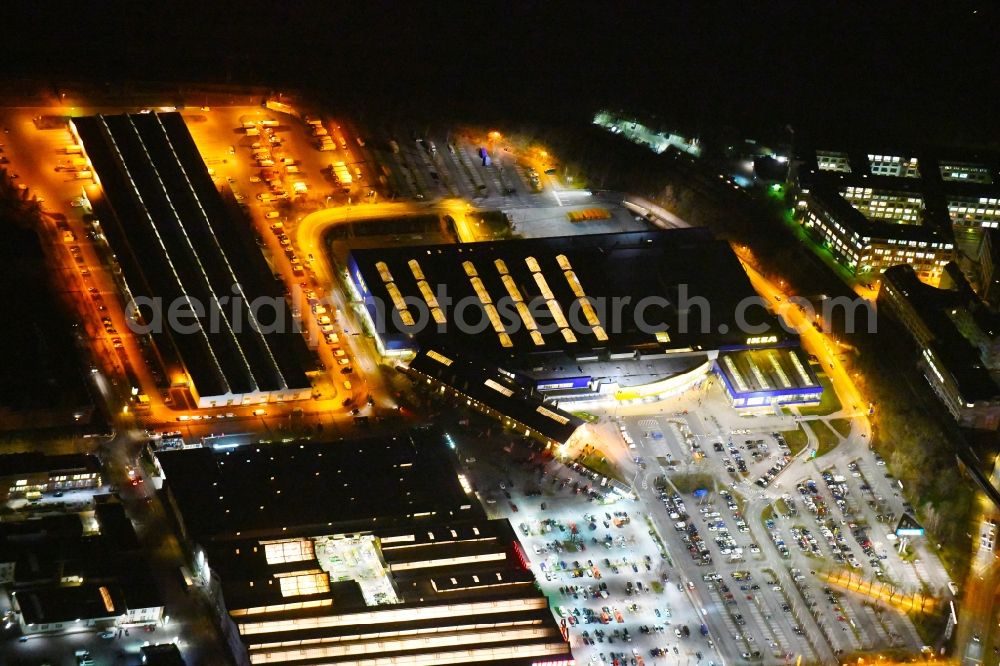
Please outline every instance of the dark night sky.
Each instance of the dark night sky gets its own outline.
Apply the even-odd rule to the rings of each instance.
[[[163,79],[232,80],[313,87],[348,106],[390,107],[397,115],[556,119],[585,114],[602,105],[641,109],[698,128],[728,124],[749,134],[777,131],[787,123],[815,134],[846,132],[937,141],[999,141],[1000,59],[997,43],[1000,12],[989,2],[800,3],[556,3],[330,2],[203,2],[126,3],[113,9],[100,3],[25,2],[5,7],[7,54],[0,72],[33,76]]]

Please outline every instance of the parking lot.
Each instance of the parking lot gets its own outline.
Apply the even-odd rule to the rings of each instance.
[[[615,657],[651,663],[796,663],[834,663],[844,655],[896,648],[917,654],[924,645],[907,614],[876,599],[881,589],[910,594],[928,589],[935,595],[947,586],[947,573],[922,541],[915,539],[901,557],[894,531],[900,516],[911,510],[883,461],[864,444],[865,439],[854,429],[832,451],[813,457],[813,439],[792,449],[783,434],[797,429],[801,416],[773,413],[746,416],[733,410],[715,385],[655,405],[616,410],[600,419],[601,429],[622,435],[614,460],[621,477],[636,495],[631,499],[601,483],[603,477],[575,464],[543,456],[523,443],[464,441],[459,452],[490,515],[508,517],[523,542],[528,559],[559,621],[564,621],[578,661],[613,665]],[[867,596],[828,583],[826,574],[844,574],[866,582]]]
[[[667,541],[674,544],[679,538],[681,547],[676,550],[678,567],[685,572],[698,591],[702,603],[721,625],[728,645],[735,646],[734,657],[756,660],[782,660],[798,654],[809,660],[815,660],[815,654],[805,635],[806,630],[797,619],[775,569],[767,567],[764,549],[752,539],[748,523],[742,511],[744,503],[739,496],[724,488],[699,498],[670,490],[669,483],[658,492],[664,513],[672,524]]]
[[[718,616],[736,648],[726,656],[772,661],[802,654],[804,660],[824,663],[846,653],[892,647],[919,649],[922,643],[906,615],[878,605],[861,596],[833,588],[821,578],[825,572],[849,571],[878,586],[913,592],[926,585],[940,590],[946,577],[940,563],[922,548],[903,559],[897,552],[894,529],[902,513],[910,510],[881,460],[866,447],[847,439],[829,454],[813,459],[809,446],[794,456],[781,433],[798,427],[794,416],[769,414],[751,418],[739,417],[710,388],[707,394],[678,401],[681,411],[621,417],[618,422],[635,448],[627,449],[640,500],[663,504],[657,517],[679,568],[695,583],[696,592],[711,616]],[[712,479],[695,498],[690,488],[678,493],[673,480]]]
[[[690,591],[664,553],[640,506],[600,484],[600,478],[575,465],[569,466],[515,443],[510,453],[462,439],[461,450],[479,495],[492,516],[507,517],[518,532],[532,569],[557,618],[565,627],[578,662],[600,664],[632,664],[721,663],[711,631],[702,632],[702,615],[691,599]],[[511,465],[507,456],[512,456],[522,464]]]

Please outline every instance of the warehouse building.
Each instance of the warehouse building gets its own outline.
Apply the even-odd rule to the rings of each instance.
[[[348,286],[365,313],[382,354],[409,359],[408,371],[422,381],[465,399],[469,405],[510,427],[548,443],[564,443],[581,424],[564,410],[583,408],[589,403],[634,403],[660,400],[700,387],[713,371],[720,354],[751,350],[773,350],[783,365],[801,359],[788,353],[799,346],[798,335],[785,329],[756,292],[728,243],[715,239],[706,229],[682,229],[443,245],[351,250],[348,259]],[[764,393],[732,398],[742,406],[812,401],[812,394],[822,390],[814,375],[801,387],[795,366],[788,367],[796,381],[787,388],[779,382]]]
[[[418,665],[483,663],[512,664],[571,663],[572,657],[563,629],[555,621],[526,564],[526,557],[508,521],[487,519],[466,480],[458,473],[447,435],[434,429],[418,429],[397,437],[337,443],[307,442],[258,449],[250,446],[227,450],[193,449],[160,452],[169,501],[203,558],[220,608],[225,608],[224,627],[238,664],[349,664],[359,666],[393,663]]]
[[[622,358],[639,354],[679,354],[756,346],[747,339],[768,339],[772,345],[797,344],[797,337],[784,331],[759,299],[727,242],[715,239],[706,229],[686,229],[499,241],[462,244],[351,250],[347,270],[356,299],[363,303],[382,353],[405,355],[422,348],[453,349],[475,347],[478,356],[517,367],[535,367],[565,355],[584,360]],[[744,333],[747,324],[754,325],[755,334]]]
[[[101,188],[88,194],[119,269],[126,302],[139,305],[140,321],[151,329],[151,336],[173,385],[188,385],[200,407],[247,404],[310,398],[312,388],[304,371],[309,357],[303,336],[296,329],[281,288],[252,239],[252,231],[221,198],[181,116],[174,112],[73,118],[71,125]],[[181,312],[183,326],[173,325],[167,320],[171,312]]]

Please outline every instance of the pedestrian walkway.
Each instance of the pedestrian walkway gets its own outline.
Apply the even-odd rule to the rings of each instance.
[[[819,573],[819,577],[834,586],[854,592],[875,601],[885,603],[905,612],[914,611],[931,612],[936,608],[937,602],[934,598],[920,593],[904,593],[887,584],[855,575],[851,572],[841,571],[842,572]]]

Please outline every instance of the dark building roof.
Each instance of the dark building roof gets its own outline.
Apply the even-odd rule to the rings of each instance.
[[[132,526],[118,505],[98,505],[98,519],[101,529],[99,534],[83,534],[81,519],[75,514],[45,519],[6,523],[0,523],[0,561],[15,562],[14,577],[16,586],[59,584],[62,578],[77,576],[87,581],[128,578],[137,570],[142,571],[144,562]]]
[[[904,297],[933,337],[931,345],[949,373],[953,376],[958,386],[960,395],[968,402],[1000,398],[1000,389],[987,369],[979,352],[962,333],[947,312],[961,309],[973,314],[977,309],[978,301],[963,279],[954,290],[936,288],[921,282],[910,265],[892,266],[884,272],[883,280],[891,283]]]
[[[432,349],[424,349],[409,363],[409,368],[444,383],[472,399],[529,427],[551,440],[565,442],[584,422],[577,417],[543,401],[520,384],[514,381],[510,373],[505,374],[495,367],[487,367],[473,361],[466,356],[452,355]]]
[[[144,666],[185,666],[186,664],[177,645],[173,643],[158,644],[143,646],[140,648],[140,652]]]
[[[40,473],[73,472],[78,473],[82,471],[99,473],[101,471],[98,459],[94,456],[87,454],[75,454],[47,455],[35,452],[24,452],[0,456],[0,473],[3,477]]]
[[[92,376],[81,368],[81,355],[75,346],[74,318],[64,299],[62,283],[52,279],[52,266],[46,255],[49,239],[40,236],[34,224],[18,224],[16,215],[3,214],[3,240],[0,244],[0,284],[4,285],[4,303],[8,312],[17,313],[19,324],[0,327],[0,347],[5,353],[0,367],[0,409],[4,412],[2,428],[8,430],[78,426],[90,423],[93,411]]]
[[[441,517],[479,514],[478,504],[461,489],[452,461],[453,456],[441,432],[433,429],[413,429],[397,436],[334,442],[303,442],[266,446],[243,446],[225,451],[203,448],[162,451],[158,455],[166,476],[165,482],[190,537],[199,541],[265,534],[290,535],[320,527],[333,530],[368,529],[423,515]]]
[[[938,226],[930,224],[899,224],[888,221],[868,218],[852,206],[841,194],[838,188],[824,182],[807,185],[809,192],[809,196],[849,229],[861,236],[868,236],[874,238],[897,238],[901,239],[934,242],[945,240],[948,236],[943,236]],[[865,186],[877,187],[873,183],[865,182]]]
[[[587,355],[597,351],[707,349],[745,346],[746,334],[741,332],[735,314],[742,299],[758,297],[727,242],[715,239],[705,228],[495,241],[464,244],[353,250],[349,260],[352,278],[362,277],[361,289],[374,319],[386,337],[412,337],[420,348],[475,348],[477,356],[511,365],[542,364],[536,359],[548,353],[569,351]],[[411,301],[414,316],[426,301],[417,275],[422,273],[431,292],[438,296],[442,287],[453,304],[450,308],[437,298],[448,324],[439,328],[432,319],[418,331],[409,331],[390,315],[397,309],[385,278],[391,278],[402,297]],[[766,324],[767,332],[784,342],[794,339],[761,304],[746,309],[747,321]],[[486,317],[475,281],[499,311],[501,323],[511,342],[507,347]],[[543,345],[536,344],[511,295],[511,286],[528,307],[542,335]],[[566,339],[547,307],[546,285],[569,324],[576,341]],[[581,310],[577,288],[591,301],[607,339],[603,339]],[[481,332],[462,331],[455,318],[460,303],[467,303],[463,319],[472,324],[484,322]],[[380,273],[380,262],[388,270],[385,277]],[[381,315],[375,301],[386,305]],[[670,339],[655,335],[665,329]],[[639,326],[640,313],[647,325]]]
[[[127,608],[132,609],[156,608],[165,604],[158,585],[152,578],[145,578],[145,572],[135,576],[119,579],[116,584],[125,601]]]
[[[526,566],[525,556],[508,521],[486,519],[478,502],[463,491],[445,433],[422,427],[399,436],[348,442],[305,442],[263,447],[247,446],[221,452],[205,448],[159,452],[166,478],[165,486],[189,533],[201,543],[237,635],[253,662],[308,664],[371,663],[382,660],[419,658],[455,663],[493,662],[526,665],[546,658],[569,659],[570,649]]]
[[[77,117],[72,121],[105,194],[96,198],[95,205],[102,227],[134,297],[162,298],[164,320],[168,305],[195,299],[207,313],[225,297],[227,302],[237,294],[245,296],[243,307],[221,306],[216,322],[200,316],[193,333],[174,331],[165,321],[153,338],[178,354],[200,395],[209,396],[304,388],[310,385],[303,369],[308,354],[302,335],[292,330],[292,319],[281,290],[253,240],[250,228],[227,208],[215,186],[181,116],[175,113]],[[282,332],[267,332],[273,321],[256,321],[248,304],[265,297],[276,305],[285,324]],[[264,308],[262,319],[272,316],[271,308]]]
[[[148,579],[123,585],[114,581],[106,583],[85,583],[78,585],[42,587],[16,591],[15,595],[22,612],[24,622],[28,624],[65,623],[80,620],[114,617],[124,615],[130,609],[154,608],[164,605],[154,581]]]
[[[112,496],[100,496],[97,501],[95,512],[102,538],[117,550],[122,551],[132,551],[139,548],[139,542],[133,524],[126,514],[123,504]]]
[[[127,610],[124,600],[117,588],[91,584],[75,586],[57,587],[55,586],[14,592],[25,623],[34,625],[73,622],[79,619],[89,619],[111,617],[122,614]],[[101,592],[103,586],[108,594],[107,600]]]
[[[34,540],[51,538],[78,539],[82,536],[83,527],[79,514],[55,514],[21,521],[0,521],[0,544],[30,542]]]

